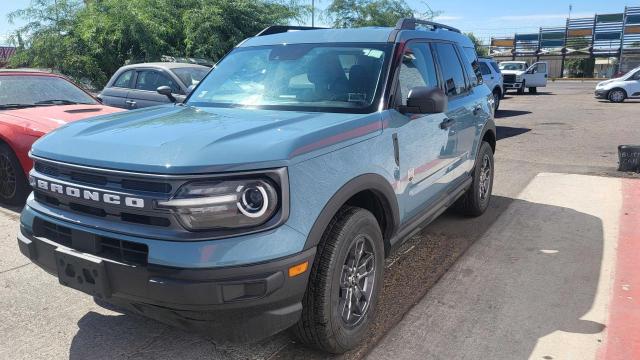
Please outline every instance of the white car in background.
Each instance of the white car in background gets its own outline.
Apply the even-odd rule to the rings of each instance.
[[[628,98],[640,98],[640,67],[637,67],[621,77],[612,79],[598,83],[596,86],[595,94],[596,98],[608,99],[610,101],[616,103],[624,102]]]
[[[538,87],[546,87],[548,78],[548,64],[545,62],[537,62],[530,66],[526,61],[504,61],[499,63],[500,69],[504,77],[504,84],[505,90],[512,89],[516,89],[518,94],[523,94],[525,89],[528,88],[530,93],[535,94]]]

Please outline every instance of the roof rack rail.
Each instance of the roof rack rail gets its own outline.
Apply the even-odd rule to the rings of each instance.
[[[298,26],[280,25],[273,25],[264,29],[254,36],[263,36],[275,34],[289,32],[287,31],[308,30],[312,30],[325,29],[327,28],[317,27]]]
[[[459,29],[442,24],[434,22],[412,18],[403,18],[397,21],[395,28],[397,30],[415,30],[417,24],[422,25],[428,26],[435,30],[436,29],[444,29],[455,32],[460,33],[462,32]]]

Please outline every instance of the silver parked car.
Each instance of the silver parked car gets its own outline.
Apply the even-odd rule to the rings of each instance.
[[[204,66],[192,64],[163,62],[143,63],[123,66],[114,74],[98,97],[106,105],[127,109],[143,108],[175,101],[182,102],[193,88],[208,72],[210,68]],[[169,87],[164,91],[157,91],[162,87]]]

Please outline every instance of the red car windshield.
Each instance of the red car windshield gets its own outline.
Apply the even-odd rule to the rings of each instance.
[[[57,105],[88,104],[97,104],[96,100],[70,82],[62,78],[54,76],[22,75],[4,75],[0,77],[0,109],[38,106]]]

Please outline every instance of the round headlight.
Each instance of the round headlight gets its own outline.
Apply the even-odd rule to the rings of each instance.
[[[269,206],[269,198],[267,192],[263,186],[255,184],[254,185],[250,185],[240,190],[241,192],[240,201],[236,204],[241,213],[250,218],[259,218],[266,212]]]

